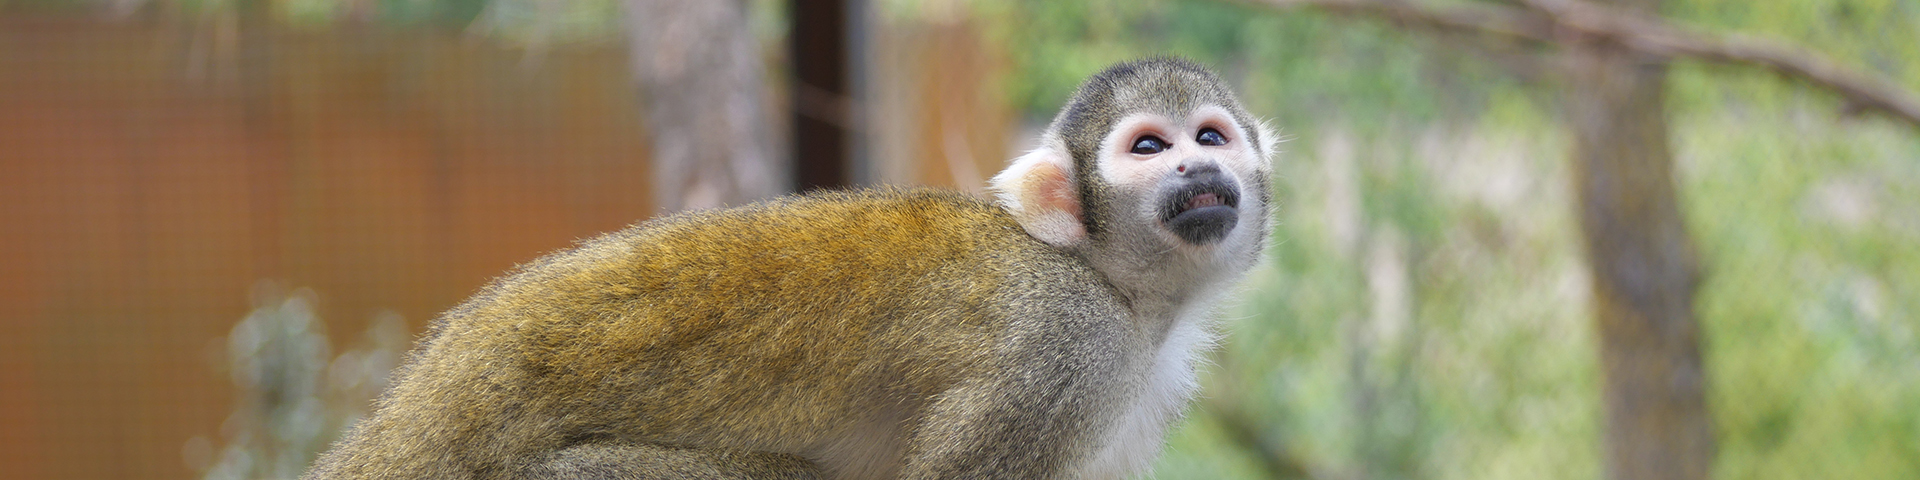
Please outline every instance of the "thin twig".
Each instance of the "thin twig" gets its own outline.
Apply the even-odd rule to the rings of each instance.
[[[1685,30],[1657,21],[1621,15],[1587,3],[1568,0],[1529,0],[1528,5],[1553,17],[1558,25],[1593,35],[1602,36],[1640,52],[1674,58],[1685,58],[1711,63],[1752,66],[1769,70],[1782,77],[1807,82],[1839,95],[1849,101],[1849,109],[1872,109],[1892,116],[1920,129],[1920,100],[1890,80],[1852,69],[1817,52],[1785,44],[1738,35],[1717,35]]]

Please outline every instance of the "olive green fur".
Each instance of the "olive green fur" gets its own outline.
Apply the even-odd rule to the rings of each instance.
[[[912,412],[905,422],[933,426],[910,431],[906,469],[935,476],[1056,471],[1087,454],[1086,432],[1101,428],[1120,354],[1147,338],[1122,321],[1122,306],[1107,284],[1082,261],[1027,236],[1004,210],[982,199],[947,191],[889,189],[792,197],[736,209],[681,214],[633,226],[527,264],[441,317],[395,376],[395,386],[377,401],[375,411],[318,461],[306,478],[508,478],[590,472],[611,454],[690,447],[735,453],[773,470],[746,472],[749,477],[823,475],[795,452],[839,434],[874,410]],[[675,472],[710,467],[707,459],[655,454],[629,478],[670,478]],[[1018,455],[981,442],[1012,442]]]

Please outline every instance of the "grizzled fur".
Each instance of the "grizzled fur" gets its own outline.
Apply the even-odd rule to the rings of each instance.
[[[1120,346],[1143,340],[1116,321],[1122,308],[1099,276],[1082,263],[1025,235],[999,207],[960,193],[928,190],[882,190],[791,198],[741,209],[687,214],[638,225],[533,262],[440,318],[368,418],[319,461],[307,478],[507,478],[621,470],[605,457],[692,446],[741,457],[735,477],[894,474],[890,468],[851,464],[825,471],[804,459],[869,447],[853,436],[879,432],[904,451],[874,451],[872,458],[906,456],[926,478],[979,474],[992,478],[1054,468],[1094,447],[1073,439],[1098,425]],[[712,462],[682,460],[683,455],[650,455],[661,465],[651,473],[700,471]],[[927,418],[955,419],[903,431],[872,422],[915,422]],[[974,444],[987,439],[1015,441],[1012,453]],[[906,284],[920,296],[889,295]]]

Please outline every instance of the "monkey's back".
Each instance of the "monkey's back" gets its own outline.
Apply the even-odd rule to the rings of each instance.
[[[1022,298],[1108,298],[1085,309],[1118,309],[1098,275],[1078,259],[1031,238],[998,205],[953,191],[889,189],[789,197],[741,208],[684,214],[646,222],[541,258],[494,282],[469,301],[443,315],[400,370],[373,414],[318,463],[311,477],[485,477],[511,473],[520,461],[570,444],[596,440],[639,441],[673,445],[708,439],[698,446],[795,453],[826,448],[864,448],[826,444],[864,423],[879,425],[882,434],[952,382],[951,374],[979,361],[980,345],[1000,342],[1001,325],[1025,315]]]

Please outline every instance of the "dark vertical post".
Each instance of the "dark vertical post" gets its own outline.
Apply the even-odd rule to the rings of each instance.
[[[791,25],[789,44],[792,68],[791,91],[795,190],[800,192],[824,188],[842,188],[851,185],[852,132],[847,126],[851,117],[850,10],[850,0],[790,0],[789,5]]]

